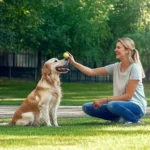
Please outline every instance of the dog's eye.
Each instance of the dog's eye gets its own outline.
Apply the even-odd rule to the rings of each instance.
[[[58,60],[53,61],[56,62],[58,62]]]

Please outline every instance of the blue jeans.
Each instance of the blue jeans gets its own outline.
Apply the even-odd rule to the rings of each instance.
[[[92,102],[88,103],[85,103],[82,107],[83,111],[87,114],[94,117],[101,118],[105,120],[117,121],[121,117],[125,119],[127,121],[134,122],[134,123],[138,122],[139,119],[144,115],[140,107],[136,104],[129,101],[111,101],[110,103],[104,104],[100,107],[98,109],[94,109],[93,104]]]

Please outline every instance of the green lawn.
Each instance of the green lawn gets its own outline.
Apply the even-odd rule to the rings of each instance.
[[[127,126],[113,123],[107,124],[102,120],[89,117],[85,117],[83,118],[59,118],[58,120],[60,127],[59,128],[42,126],[40,127],[21,127],[17,126],[9,127],[0,127],[0,139],[1,143],[0,145],[0,149],[15,150],[41,150],[39,149],[46,150],[150,150],[149,138],[150,140],[150,120],[148,116],[143,119],[146,123],[146,125],[133,125]],[[7,120],[1,120],[2,122]]]
[[[0,150],[64,150],[150,150],[150,143],[149,145],[150,138],[150,117],[146,115],[143,119],[146,124],[144,125],[131,125],[127,126],[119,124],[114,123],[106,124],[105,120],[90,117],[76,118],[58,118],[58,122],[61,127],[58,128],[54,127],[48,127],[44,126],[36,127],[7,126],[0,126]],[[112,96],[112,84],[108,83],[107,84],[103,83],[85,83],[62,83],[62,89],[64,94],[61,105],[81,105],[85,102],[92,101],[97,98],[101,97]],[[22,82],[16,81],[0,80],[0,104],[7,104],[12,105],[20,104],[24,99],[35,87],[35,83],[31,82]],[[150,84],[145,84],[145,91],[149,101],[150,101]],[[9,122],[11,119],[0,119],[0,122]]]
[[[63,99],[62,97],[61,105],[81,105],[86,102],[93,101],[98,98],[103,97],[112,96],[113,94],[113,92],[112,83],[62,83]],[[18,105],[22,103],[22,102],[27,96],[35,87],[36,86],[35,82],[29,82],[6,80],[0,80],[0,105]],[[148,101],[150,105],[150,84],[145,84],[145,90],[146,96],[148,100]]]

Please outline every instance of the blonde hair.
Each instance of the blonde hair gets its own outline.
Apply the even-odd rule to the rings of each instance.
[[[142,78],[145,78],[145,75],[144,70],[141,63],[139,53],[137,49],[135,48],[135,44],[133,40],[129,38],[121,38],[117,40],[119,41],[117,42],[119,42],[126,48],[124,49],[129,49],[129,60],[131,63],[135,63],[139,64],[142,72]]]

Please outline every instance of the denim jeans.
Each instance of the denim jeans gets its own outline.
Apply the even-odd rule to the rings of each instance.
[[[111,101],[110,103],[104,104],[97,109],[94,109],[93,104],[92,102],[88,103],[85,103],[82,107],[83,111],[87,114],[94,117],[101,118],[105,120],[117,121],[121,117],[127,121],[133,122],[134,123],[138,122],[139,119],[144,115],[140,107],[136,104],[129,101]]]

